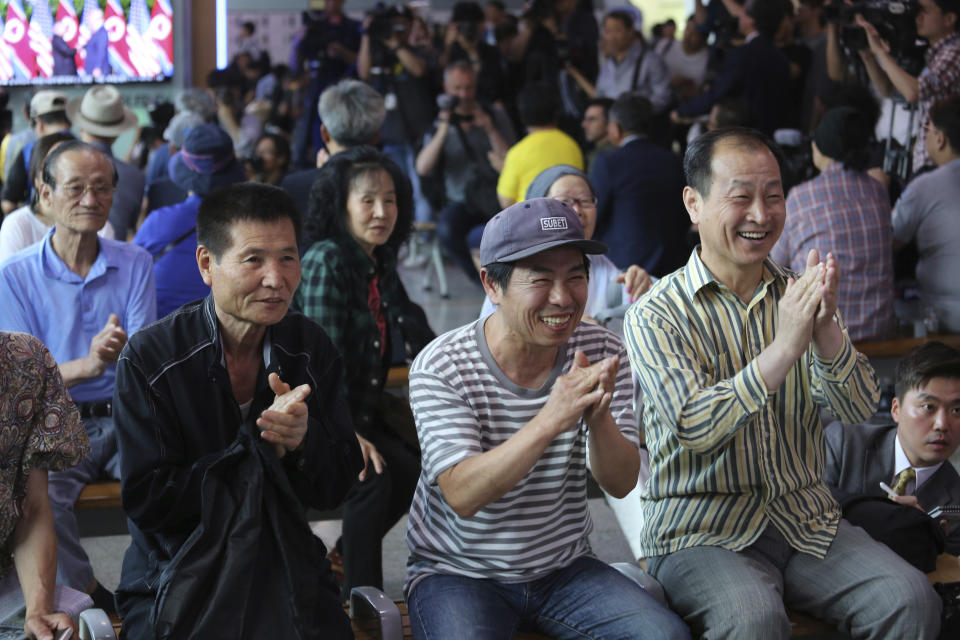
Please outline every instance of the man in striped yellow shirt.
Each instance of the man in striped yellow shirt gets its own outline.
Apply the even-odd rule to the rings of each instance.
[[[643,390],[646,437],[652,474],[642,506],[646,522],[641,542],[651,573],[664,585],[672,607],[689,623],[695,637],[757,639],[790,638],[790,627],[784,604],[830,622],[857,638],[934,638],[939,630],[940,602],[922,574],[864,532],[841,519],[840,509],[821,480],[825,454],[819,407],[825,408],[845,422],[860,422],[874,411],[879,395],[877,380],[865,357],[855,351],[837,314],[838,265],[831,254],[823,261],[811,250],[804,275],[797,277],[767,258],[784,225],[785,203],[777,150],[763,135],[748,129],[723,129],[703,135],[689,147],[684,161],[687,183],[682,195],[691,220],[699,226],[701,242],[684,268],[662,279],[625,317],[628,353]]]

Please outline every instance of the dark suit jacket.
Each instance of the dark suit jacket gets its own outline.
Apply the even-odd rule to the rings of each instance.
[[[309,197],[312,186],[319,174],[320,169],[316,168],[311,168],[303,170],[286,175],[281,182],[280,187],[289,194],[297,205],[302,219],[306,216],[309,210]]]
[[[595,238],[609,246],[608,258],[622,270],[636,263],[655,276],[663,276],[682,266],[689,255],[685,239],[690,220],[682,201],[684,182],[681,160],[673,153],[640,137],[623,146],[597,156],[590,169],[589,177],[599,199]]]
[[[894,473],[896,425],[884,424],[854,424],[850,425],[834,422],[826,427],[825,436],[827,457],[824,480],[838,500],[857,495],[882,496],[887,495],[879,486],[879,482],[891,483]],[[927,510],[940,505],[960,505],[960,476],[948,459],[936,472],[922,484],[916,494],[920,506]],[[960,556],[960,523],[953,522],[947,531],[946,552]]]
[[[714,104],[724,98],[731,97],[740,99],[747,107],[749,120],[747,124],[771,135],[775,129],[788,125],[792,107],[790,103],[791,89],[790,67],[787,57],[764,35],[758,35],[747,44],[729,49],[719,72],[709,89],[678,107],[677,111],[682,116],[688,117],[708,113]]]

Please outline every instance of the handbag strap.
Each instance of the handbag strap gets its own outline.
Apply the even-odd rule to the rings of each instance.
[[[153,258],[153,262],[156,263],[165,255],[191,235],[196,229],[196,224],[188,230],[168,244]]]

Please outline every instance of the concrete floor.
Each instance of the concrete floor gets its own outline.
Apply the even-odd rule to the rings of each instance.
[[[424,308],[431,326],[438,335],[471,321],[477,317],[483,300],[482,290],[451,264],[445,268],[450,295],[444,299],[439,295],[435,273],[430,279],[434,286],[430,291],[423,288],[425,269],[401,267],[401,275],[411,298]],[[83,538],[82,543],[90,558],[97,577],[108,589],[114,590],[119,582],[123,555],[130,541],[129,535],[101,535],[105,533],[114,534],[125,529],[122,513],[118,510],[80,512],[81,532],[90,534]],[[609,562],[631,560],[630,549],[610,509],[601,498],[592,498],[590,504],[594,527],[590,542],[598,557]],[[405,516],[385,537],[383,546],[384,590],[392,598],[402,598],[402,589],[408,552],[405,541],[406,521]],[[341,520],[324,520],[312,523],[314,530],[328,547],[332,547],[340,532]]]

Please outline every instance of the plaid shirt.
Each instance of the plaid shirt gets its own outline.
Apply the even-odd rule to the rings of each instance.
[[[955,33],[929,48],[926,54],[926,65],[918,78],[919,124],[918,137],[913,149],[913,170],[915,171],[926,165],[934,164],[927,151],[924,137],[929,121],[929,108],[938,101],[956,95],[960,95],[960,34]]]
[[[798,272],[805,271],[806,256],[810,249],[817,249],[824,258],[827,252],[834,252],[841,273],[838,304],[852,340],[885,339],[893,336],[896,328],[893,303],[892,238],[890,205],[886,191],[880,183],[863,173],[844,169],[841,163],[834,162],[815,178],[792,189],[786,201],[786,219],[783,233],[770,255],[771,259]]]
[[[373,261],[351,237],[340,236],[315,243],[304,256],[302,263],[302,280],[294,298],[294,305],[308,317],[320,324],[343,355],[345,368],[344,387],[356,431],[367,438],[373,428],[389,365],[388,361],[381,354],[382,347],[379,329],[368,305],[369,284],[374,276],[378,276],[381,305],[389,327],[397,321],[392,309],[399,308],[402,292],[393,251],[385,246],[376,248],[377,262]],[[390,356],[389,344],[385,356]]]

